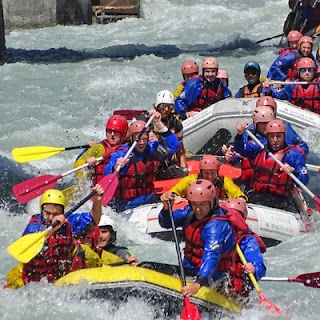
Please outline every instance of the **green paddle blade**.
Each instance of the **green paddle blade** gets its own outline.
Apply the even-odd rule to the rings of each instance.
[[[45,240],[47,234],[47,230],[38,233],[34,233],[23,236],[17,240],[8,247],[8,252],[17,260],[22,263],[27,263],[31,260],[42,250]]]
[[[32,147],[28,147],[16,148],[12,150],[12,155],[14,160],[20,163],[28,162],[32,161],[41,160],[55,155],[60,152],[65,151],[65,148],[61,148],[45,146],[30,146]]]

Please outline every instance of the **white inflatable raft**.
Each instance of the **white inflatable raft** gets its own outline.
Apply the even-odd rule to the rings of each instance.
[[[304,219],[298,214],[293,213],[260,205],[252,204],[248,204],[248,214],[247,223],[251,229],[262,237],[267,246],[273,246],[294,236],[309,232],[310,230],[308,218]],[[169,229],[164,229],[159,225],[158,216],[162,208],[162,203],[155,203],[141,206],[131,210],[127,210],[123,213],[130,215],[129,221],[135,224],[138,230],[164,240],[172,240],[172,231]]]
[[[239,99],[229,98],[212,105],[209,107],[203,110],[193,117],[183,121],[184,129],[184,144],[185,148],[195,154],[216,134],[218,130],[224,128],[230,131],[232,138],[234,138],[236,134],[236,124],[242,120],[252,123],[251,115],[254,108],[255,108],[256,98],[246,99]],[[305,130],[312,130],[308,136],[310,137],[315,135],[320,134],[320,116],[312,112],[304,110],[285,101],[281,100],[277,100],[277,117],[292,124],[295,130],[300,134]],[[308,144],[313,142],[308,140]]]

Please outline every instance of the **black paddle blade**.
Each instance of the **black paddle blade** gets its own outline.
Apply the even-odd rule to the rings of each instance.
[[[309,273],[300,275],[295,278],[288,278],[289,282],[299,282],[304,284],[305,286],[310,287],[316,288],[320,288],[320,272],[315,272],[313,273]]]
[[[220,128],[215,134],[197,153],[202,154],[223,155],[221,148],[224,144],[228,144],[229,141],[232,137],[230,131],[224,128]]]

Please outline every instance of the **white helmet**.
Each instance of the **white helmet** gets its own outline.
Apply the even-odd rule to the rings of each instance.
[[[159,92],[156,97],[155,107],[162,103],[165,104],[174,104],[174,99],[173,95],[170,91],[166,90],[163,90]]]
[[[114,232],[117,232],[117,227],[116,223],[113,219],[106,215],[102,215],[100,219],[100,221],[98,225],[99,227],[106,226],[111,226]]]

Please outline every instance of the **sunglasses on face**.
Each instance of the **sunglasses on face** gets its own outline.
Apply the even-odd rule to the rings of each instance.
[[[173,107],[173,105],[171,104],[160,104],[156,107],[160,110],[164,110],[163,109],[167,108],[171,110]]]
[[[307,72],[311,72],[309,73],[314,72],[314,68],[300,68],[299,71],[304,73]]]

